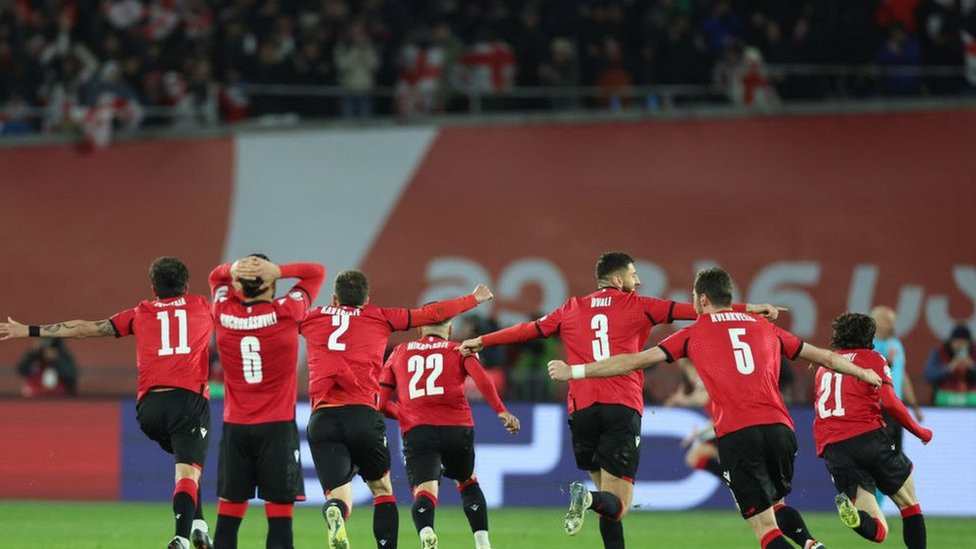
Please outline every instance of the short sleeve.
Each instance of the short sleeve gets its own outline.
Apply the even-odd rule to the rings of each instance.
[[[665,324],[670,323],[673,319],[672,315],[675,305],[674,301],[658,299],[658,298],[639,296],[643,311],[653,324]]]
[[[117,337],[129,336],[134,334],[133,324],[136,314],[136,309],[135,308],[122,311],[111,316],[109,319],[113,326]]]
[[[771,325],[781,344],[781,350],[782,354],[791,360],[796,360],[803,348],[803,341],[790,332],[771,324]]]
[[[380,310],[384,319],[392,331],[403,331],[408,330],[411,326],[411,313],[409,309],[399,308],[382,308]]]
[[[687,357],[687,348],[691,333],[690,326],[676,332],[662,341],[659,345],[666,355],[669,363],[673,362],[681,358]]]
[[[548,314],[542,317],[535,322],[536,327],[542,337],[548,337],[555,333],[559,332],[564,317],[564,313],[566,305],[564,304],[563,306]]]
[[[882,378],[883,382],[893,386],[893,376],[892,371],[885,357],[876,351],[875,351],[868,354],[864,366],[866,366],[877,373]]]

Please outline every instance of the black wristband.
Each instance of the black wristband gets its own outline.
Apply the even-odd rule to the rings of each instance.
[[[40,335],[40,326],[38,325],[29,325],[28,328],[28,333],[29,337],[39,337]]]

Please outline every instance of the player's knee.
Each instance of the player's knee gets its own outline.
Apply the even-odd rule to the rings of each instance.
[[[388,475],[381,479],[373,481],[368,481],[367,484],[374,498],[393,495],[392,484]]]

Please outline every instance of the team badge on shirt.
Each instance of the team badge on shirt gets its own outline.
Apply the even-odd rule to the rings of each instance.
[[[302,292],[298,291],[294,291],[290,293],[289,292],[289,297],[294,300],[299,301],[303,300],[303,296]]]

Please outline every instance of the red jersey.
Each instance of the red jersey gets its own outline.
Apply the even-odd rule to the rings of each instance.
[[[382,395],[380,405],[381,410],[395,388],[397,396],[396,414],[403,434],[418,425],[451,426],[475,426],[465,391],[465,377],[472,377],[482,394],[497,413],[506,411],[492,382],[475,356],[462,356],[457,348],[460,344],[435,336],[425,336],[419,340],[402,344],[396,347],[385,364],[380,381]]]
[[[823,367],[818,368],[815,379],[815,404],[814,435],[818,456],[822,454],[826,446],[885,426],[882,416],[882,407],[889,411],[893,418],[926,443],[931,437],[931,432],[917,424],[894,394],[890,369],[884,357],[872,350],[866,349],[836,351],[841,355],[858,366],[874,371],[881,377],[883,384],[880,391],[856,378],[840,374]]]
[[[660,346],[667,356],[669,362],[686,357],[692,361],[711,399],[710,411],[715,422],[716,434],[720,436],[752,426],[779,423],[793,428],[793,422],[783,402],[778,386],[781,353],[794,360],[799,354],[804,344],[797,337],[757,315],[732,311],[704,314],[692,325],[680,330],[663,341]]]
[[[534,322],[521,324],[482,336],[482,342],[487,346],[506,344],[559,334],[566,350],[567,363],[574,364],[594,362],[614,355],[636,353],[642,349],[653,326],[678,320],[695,320],[697,316],[692,305],[638,295],[635,291],[625,292],[610,286],[583,297],[572,297],[560,308]],[[569,381],[568,404],[570,413],[598,403],[625,405],[643,414],[643,372],[638,371],[622,376],[607,378],[587,378]]]
[[[392,332],[408,330],[414,327],[443,321],[478,305],[475,297],[471,294],[451,300],[432,304],[419,309],[383,308],[370,304],[359,307],[333,305],[312,309],[302,324],[301,331],[307,342],[310,377],[309,393],[313,409],[324,405],[333,406],[358,404],[377,407],[379,402],[379,386],[378,381],[389,336]]]
[[[187,295],[178,297],[143,301],[134,308],[117,313],[109,319],[115,330],[117,337],[132,335],[136,336],[138,376],[138,387],[137,400],[141,400],[152,388],[163,387],[182,388],[209,397],[209,354],[208,349],[213,329],[207,299],[199,295]]]
[[[212,312],[216,326],[217,344],[223,370],[226,391],[223,413],[224,421],[237,424],[251,424],[293,420],[297,395],[297,367],[299,343],[299,325],[318,293],[325,275],[325,268],[312,262],[281,265],[282,278],[302,278],[286,295],[269,302],[249,302],[232,289],[230,277],[230,264],[218,266],[210,275],[211,290],[214,297]]]

